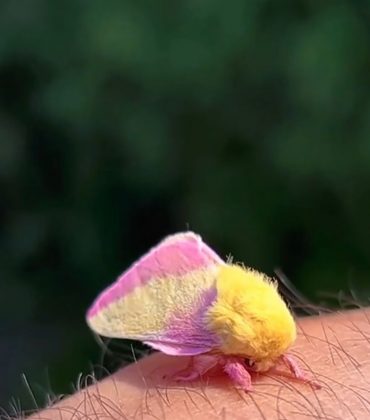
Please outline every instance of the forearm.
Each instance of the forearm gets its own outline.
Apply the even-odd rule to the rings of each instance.
[[[358,310],[324,316],[301,319],[299,323],[300,332],[296,343],[291,351],[323,386],[322,390],[314,390],[310,386],[295,382],[291,379],[273,375],[264,375],[254,379],[254,389],[250,394],[239,391],[232,387],[225,376],[205,377],[203,381],[192,384],[174,384],[162,377],[182,368],[187,362],[187,358],[171,357],[158,353],[154,354],[124,368],[100,382],[93,385],[60,402],[54,406],[32,416],[33,419],[49,419],[110,418],[205,419],[227,418],[234,419],[283,418],[292,419],[323,418],[327,419],[346,418],[366,419],[370,417],[370,388],[368,379],[370,375],[370,310]]]

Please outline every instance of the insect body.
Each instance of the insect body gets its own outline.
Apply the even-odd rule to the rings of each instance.
[[[306,382],[310,382],[292,357],[285,353],[296,339],[296,326],[291,313],[278,292],[276,283],[261,273],[248,268],[226,263],[194,233],[186,232],[169,236],[143,256],[118,278],[115,283],[101,293],[88,311],[87,322],[92,330],[103,336],[139,340],[166,354],[180,356],[194,356],[192,365],[175,377],[181,380],[194,380],[217,365],[221,366],[235,384],[247,391],[252,390],[250,371],[265,372],[279,362],[284,362],[296,378]]]

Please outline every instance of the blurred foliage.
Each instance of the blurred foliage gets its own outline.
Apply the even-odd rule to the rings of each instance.
[[[38,0],[2,0],[0,7],[0,222],[0,257],[1,403],[20,391],[21,371],[33,382],[41,381],[56,392],[64,392],[80,370],[87,372],[90,362],[98,362],[100,351],[84,323],[84,311],[94,296],[134,259],[166,234],[189,227],[198,232],[224,256],[231,252],[236,259],[271,274],[279,266],[299,289],[316,300],[319,292],[352,288],[369,291],[370,257],[370,5],[367,1],[259,0],[241,1],[189,0],[154,3],[141,1],[99,1],[65,0],[61,3]]]

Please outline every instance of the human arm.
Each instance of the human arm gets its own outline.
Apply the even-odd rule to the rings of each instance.
[[[144,358],[118,371],[100,382],[94,384],[59,402],[52,407],[33,415],[31,419],[78,419],[86,418],[101,419],[105,418],[184,419],[301,419],[316,418],[332,420],[345,418],[365,419],[370,416],[370,311],[366,309],[357,310],[305,318],[298,320],[299,332],[298,338],[291,352],[322,386],[322,390],[317,390],[288,378],[267,374],[254,379],[252,392],[245,393],[232,387],[225,374],[215,377],[204,377],[202,381],[191,383],[174,383],[163,377],[184,367],[189,359],[180,357],[172,357],[157,353]]]

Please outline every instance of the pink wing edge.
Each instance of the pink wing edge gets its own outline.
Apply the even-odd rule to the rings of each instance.
[[[201,237],[193,232],[189,231],[187,232],[179,233],[168,236],[164,239],[119,276],[117,280],[100,293],[87,312],[87,319],[91,319],[101,311],[112,303],[130,293],[136,288],[144,285],[153,279],[161,276],[172,275],[180,276],[192,271],[212,265],[226,263],[211,248],[202,241]]]
[[[225,263],[209,246],[204,243],[199,235],[189,231],[168,236],[119,276],[117,280],[99,295],[87,313],[88,320],[99,314],[101,310],[133,291],[137,287],[141,287],[152,279],[167,275],[174,275],[181,276],[191,271],[210,266]],[[205,353],[216,347],[219,343],[218,338],[204,327],[203,316],[208,307],[217,298],[217,291],[214,287],[204,292],[200,299],[200,305],[184,320],[177,321],[175,316],[174,321],[170,323],[169,329],[156,337],[147,337],[142,341],[153,348],[169,355],[184,355],[190,356]]]

